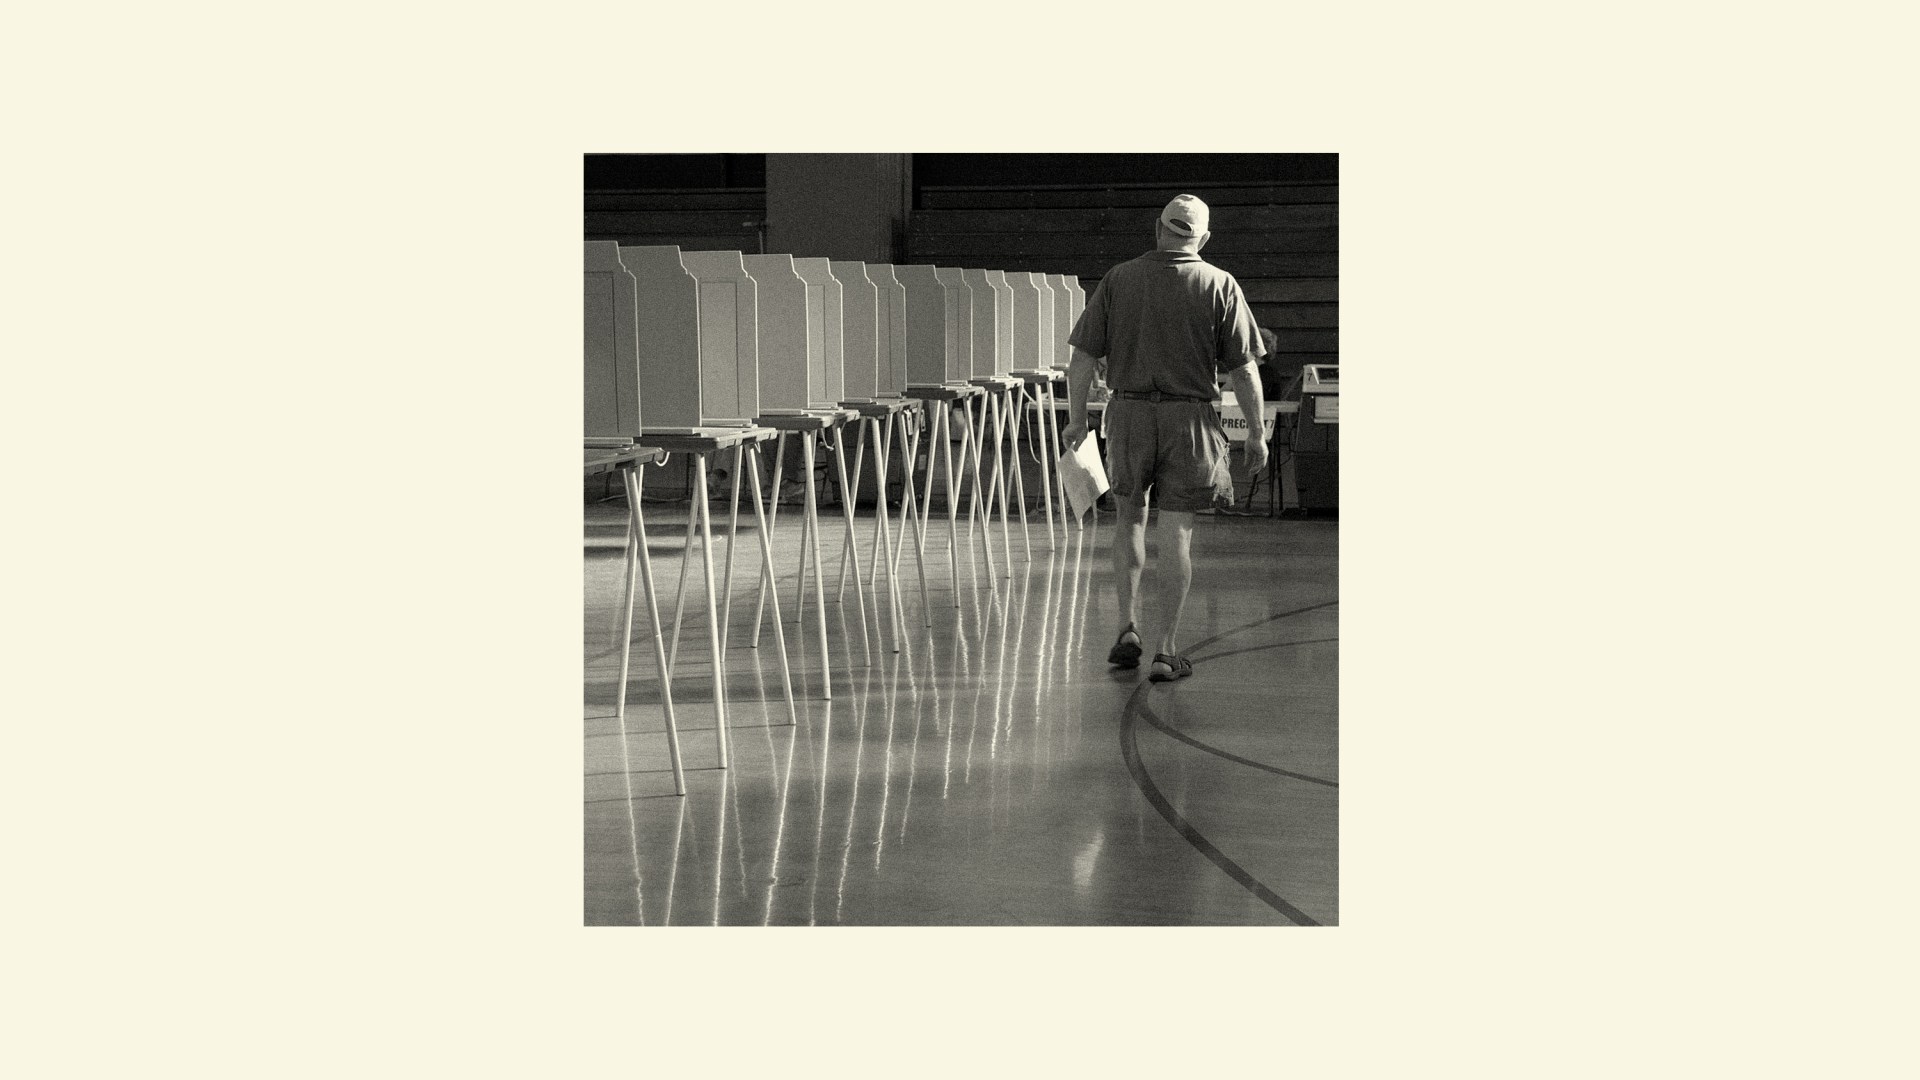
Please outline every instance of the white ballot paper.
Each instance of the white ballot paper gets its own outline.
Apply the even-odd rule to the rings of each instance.
[[[1098,440],[1090,432],[1082,439],[1078,448],[1063,454],[1059,463],[1058,476],[1077,520],[1094,507],[1097,499],[1109,489],[1109,482],[1098,448]]]

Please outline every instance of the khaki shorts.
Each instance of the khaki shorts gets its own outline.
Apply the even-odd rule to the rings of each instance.
[[[1212,403],[1115,399],[1106,408],[1107,470],[1116,503],[1146,507],[1150,490],[1161,509],[1185,513],[1234,505],[1235,494],[1228,457],[1229,441]]]

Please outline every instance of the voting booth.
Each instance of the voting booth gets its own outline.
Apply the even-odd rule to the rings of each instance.
[[[1338,506],[1339,387],[1338,364],[1307,364],[1289,383],[1282,399],[1297,403],[1297,411],[1280,416],[1283,436],[1289,450],[1282,458],[1281,477],[1283,497],[1302,510],[1336,510]]]

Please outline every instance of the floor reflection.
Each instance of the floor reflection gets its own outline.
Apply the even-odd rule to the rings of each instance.
[[[688,795],[672,796],[657,680],[637,664],[624,727],[611,720],[622,563],[617,547],[599,544],[586,560],[587,922],[620,925],[1330,924],[1337,922],[1337,526],[1255,519],[1220,520],[1197,530],[1194,596],[1184,624],[1197,676],[1177,685],[1140,689],[1139,675],[1113,675],[1103,663],[1111,613],[1110,524],[1032,521],[1032,552],[984,506],[969,529],[970,485],[956,481],[964,496],[951,546],[940,507],[926,519],[926,602],[909,567],[921,538],[911,521],[899,532],[901,642],[895,653],[885,571],[862,549],[860,567],[875,583],[867,599],[871,662],[862,646],[857,590],[837,602],[835,509],[822,511],[824,589],[801,554],[802,512],[789,506],[769,533],[796,700],[789,707],[771,635],[753,649],[747,611],[760,585],[757,570],[734,575],[727,609],[741,616],[723,658],[733,762],[715,769],[705,602],[688,604],[675,677],[694,707],[680,710]],[[648,529],[670,536],[685,523],[670,511]],[[824,609],[832,697],[817,638]],[[636,621],[636,655],[649,648],[644,611]]]

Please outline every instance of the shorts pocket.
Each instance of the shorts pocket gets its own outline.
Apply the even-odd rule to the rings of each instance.
[[[1229,508],[1236,504],[1236,491],[1231,469],[1230,442],[1228,437],[1216,422],[1209,433],[1216,452],[1212,455],[1211,484],[1215,508]]]

